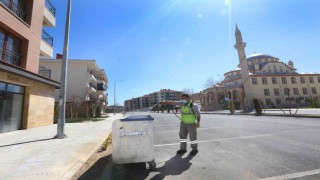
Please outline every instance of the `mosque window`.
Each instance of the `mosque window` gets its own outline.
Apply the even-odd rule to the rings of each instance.
[[[258,84],[257,79],[258,78],[252,78],[252,83],[253,85],[257,85]]]
[[[266,85],[267,84],[268,84],[267,78],[262,78],[262,83]]]
[[[281,80],[282,80],[282,84],[287,84],[287,80],[286,77],[282,77]]]
[[[310,83],[314,83],[314,78],[313,77],[309,77],[309,81]]]

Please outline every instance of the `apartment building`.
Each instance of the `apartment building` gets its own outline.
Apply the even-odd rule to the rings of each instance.
[[[39,76],[39,60],[40,56],[48,57],[52,57],[53,51],[53,39],[49,34],[45,32],[44,28],[55,27],[56,22],[55,13],[55,9],[49,0],[0,0],[0,133],[17,130],[42,126],[53,124],[54,108],[54,91],[60,87],[60,83],[47,77]]]
[[[95,60],[90,60],[68,59],[67,84],[67,98],[66,96],[67,103],[72,103],[76,101],[84,102],[88,102],[99,103],[104,107],[106,107],[108,103],[107,100],[107,94],[106,92],[108,88],[108,79],[106,73],[104,69],[100,69],[98,65]],[[56,81],[60,81],[61,75],[62,55],[57,54],[56,59],[40,59],[40,65],[44,68],[51,69],[51,78]],[[56,90],[55,95],[55,102],[59,102],[59,90]],[[68,112],[68,106],[67,109]]]
[[[136,110],[154,106],[154,105],[158,104],[163,101],[174,101],[181,100],[181,96],[183,93],[182,91],[178,91],[169,89],[161,89],[160,91],[154,92],[147,95],[146,95],[128,100],[125,101],[125,110],[128,111]]]
[[[238,69],[230,71],[224,74],[224,78],[223,82],[201,92],[200,102],[201,102],[203,110],[213,110],[222,109],[225,103],[224,101],[233,101],[237,109],[242,109],[253,108],[253,104],[252,102],[254,98],[260,99],[263,103],[269,107],[282,107],[294,105],[305,106],[309,106],[311,101],[316,101],[320,102],[320,73],[298,73],[293,61],[283,62],[278,58],[270,55],[256,53],[247,57],[245,51],[246,43],[243,41],[242,34],[237,26],[235,35],[236,39],[236,43],[235,47],[238,52],[239,64]]]

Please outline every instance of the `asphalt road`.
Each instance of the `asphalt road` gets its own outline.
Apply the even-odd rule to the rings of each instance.
[[[100,177],[102,179],[171,179],[210,180],[221,179],[229,180],[246,179],[244,180],[269,178],[270,179],[292,179],[296,180],[315,179],[320,180],[320,119],[316,119],[279,117],[260,117],[239,115],[235,116],[225,115],[203,115],[202,118],[201,126],[198,130],[199,152],[196,156],[190,156],[188,152],[182,156],[177,156],[175,151],[179,149],[179,138],[178,133],[180,121],[172,114],[166,114],[150,113],[155,119],[154,123],[155,137],[155,150],[156,154],[157,170],[153,172],[149,171],[147,166],[143,163],[118,166],[112,165],[111,156],[106,161],[107,163]]]

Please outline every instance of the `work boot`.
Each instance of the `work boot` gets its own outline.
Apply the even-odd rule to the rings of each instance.
[[[177,154],[183,154],[187,152],[186,150],[181,150],[181,149],[177,151]]]
[[[191,151],[190,154],[191,155],[196,155],[198,152],[198,150],[195,150],[195,149]]]

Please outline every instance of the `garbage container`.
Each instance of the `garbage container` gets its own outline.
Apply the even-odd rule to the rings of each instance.
[[[153,122],[154,118],[149,115],[142,115],[144,116],[138,115],[140,116],[129,116],[126,118],[115,121],[112,126],[112,159],[114,164],[138,163],[143,162],[148,162],[150,170],[155,170],[156,166],[154,155],[154,149],[153,126]]]

